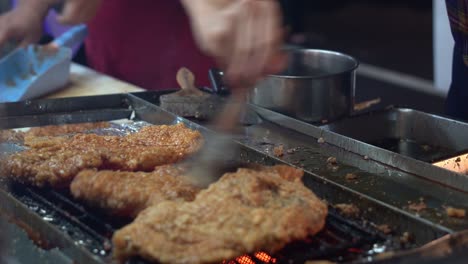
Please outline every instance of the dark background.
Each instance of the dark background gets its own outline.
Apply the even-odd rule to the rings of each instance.
[[[289,40],[305,47],[331,49],[347,53],[356,57],[362,62],[428,79],[433,81],[432,0],[397,0],[393,1],[379,0],[281,0],[285,10],[286,22],[291,28],[291,33],[295,33],[295,40]],[[298,37],[297,33],[304,33]]]

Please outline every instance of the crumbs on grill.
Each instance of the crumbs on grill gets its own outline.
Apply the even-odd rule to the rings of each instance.
[[[273,151],[274,155],[274,156],[278,157],[282,157],[284,154],[284,146],[282,145],[281,145],[274,147]]]
[[[286,153],[289,154],[293,154],[299,150],[299,147],[295,147],[297,148],[292,148],[287,150]]]
[[[354,181],[358,179],[358,176],[356,174],[352,173],[348,173],[345,175],[345,179],[348,181]]]
[[[408,209],[412,211],[419,212],[427,208],[427,205],[423,202],[425,201],[421,201],[417,203],[415,202],[410,202],[408,206]]]
[[[360,211],[358,207],[354,204],[350,204],[342,203],[340,204],[335,204],[334,207],[339,210],[339,212],[343,215],[347,217],[358,217],[360,213]]]
[[[447,207],[446,210],[446,212],[449,217],[458,218],[464,218],[466,214],[466,210],[465,209],[461,209],[452,207]]]
[[[414,237],[408,232],[404,232],[400,238],[400,243],[405,244],[407,244],[413,241],[414,239]]]
[[[392,230],[388,224],[384,224],[376,226],[376,229],[380,231],[381,232],[386,235],[391,233],[392,231]]]
[[[329,159],[328,157],[326,161],[327,163],[328,164],[333,165],[337,165],[337,159],[334,157],[329,157]]]

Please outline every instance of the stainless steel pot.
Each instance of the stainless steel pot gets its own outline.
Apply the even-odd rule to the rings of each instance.
[[[310,49],[296,49],[292,50],[288,50],[289,56],[289,61],[287,69],[283,72],[277,75],[271,75],[257,85],[249,95],[249,102],[274,111],[282,113],[307,122],[317,122],[323,120],[334,120],[352,113],[354,105],[356,70],[359,64],[357,60],[350,56],[340,53],[331,51]]]

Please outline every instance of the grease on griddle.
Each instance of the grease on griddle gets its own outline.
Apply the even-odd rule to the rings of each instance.
[[[48,241],[41,236],[41,234],[32,227],[14,216],[8,215],[4,212],[0,210],[0,215],[4,216],[7,221],[18,226],[19,227],[25,232],[30,240],[38,247],[45,250],[49,250],[55,247]]]
[[[411,139],[393,138],[385,138],[376,141],[368,142],[368,143],[393,152],[419,160],[427,162],[433,162],[439,160],[440,158],[449,156],[454,154],[455,150],[445,147],[441,146],[433,145],[426,143],[419,142]]]

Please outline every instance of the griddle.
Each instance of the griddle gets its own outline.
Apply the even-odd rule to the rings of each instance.
[[[243,136],[235,139],[241,150],[239,162],[269,165],[284,164],[305,168],[304,184],[331,205],[341,203],[355,203],[362,213],[358,219],[344,217],[334,211],[331,206],[326,228],[315,238],[290,245],[274,256],[276,263],[302,263],[306,260],[319,259],[328,259],[334,261],[348,261],[367,260],[380,252],[410,248],[427,243],[466,225],[466,223],[443,225],[430,219],[412,214],[396,205],[374,197],[374,193],[356,189],[333,178],[330,172],[313,169],[332,152],[342,162],[341,155],[347,156],[351,160],[355,157],[354,153],[331,146],[327,148],[320,147],[315,154],[313,149],[298,149],[291,160],[276,157],[269,152],[269,148],[277,143],[268,142],[276,137],[258,138],[258,133],[269,130],[269,135],[280,136],[282,131],[287,131],[290,137],[295,137],[304,143],[316,143],[316,138],[302,135],[302,139],[296,132],[274,124],[266,118],[260,125],[247,127]],[[37,189],[2,180],[0,186],[0,200],[5,201],[0,204],[1,214],[34,233],[37,241],[48,248],[57,247],[77,263],[108,263],[111,259],[112,247],[109,240],[115,230],[129,222],[124,219],[120,220],[107,216],[72,199],[67,191]],[[164,111],[156,105],[140,98],[145,96],[155,98],[157,94],[121,94],[103,96],[48,100],[0,105],[0,128],[26,127],[70,123],[107,121],[125,118],[145,121],[154,124],[171,124],[182,122],[190,128],[199,130],[209,140],[211,131],[204,126]],[[386,224],[392,227],[392,233],[385,235],[377,230],[376,225]],[[444,186],[434,185],[431,190],[435,195],[447,191]],[[411,239],[406,243],[400,243],[400,236],[405,232],[411,232]],[[365,173],[362,168],[342,164],[344,168]],[[368,174],[377,179],[382,176],[373,173],[374,167],[368,165]],[[463,193],[452,191],[454,198],[466,198]],[[375,191],[386,191],[386,186],[376,185]],[[254,255],[249,257],[256,263],[263,263]],[[386,168],[392,173],[400,173],[393,168]],[[131,263],[144,263],[140,260],[132,260]],[[404,183],[390,188],[405,187]],[[295,163],[302,160],[303,164]],[[283,141],[288,144],[293,141]]]
[[[339,184],[359,193],[365,194],[377,200],[400,209],[416,217],[421,217],[433,223],[442,225],[450,230],[457,231],[468,229],[468,221],[446,217],[445,206],[468,209],[467,192],[462,190],[463,183],[467,181],[467,177],[432,165],[432,164],[401,155],[367,143],[362,140],[343,135],[326,128],[305,123],[257,106],[249,105],[248,111],[254,111],[263,121],[246,127],[238,133],[242,135],[238,140],[244,144],[258,151],[294,166],[300,167],[325,179]],[[142,92],[134,95],[158,105],[158,92]],[[410,203],[419,203],[422,198],[429,209],[418,212],[409,209]],[[369,113],[349,120],[362,119],[373,120],[375,113]],[[337,166],[328,166],[326,160],[330,157],[335,157],[338,161]],[[280,157],[274,157],[274,149],[282,146],[284,154]],[[359,178],[355,181],[345,180],[348,173],[356,174]],[[396,109],[392,112],[406,112],[416,115],[416,111],[400,110]],[[203,120],[191,120],[205,126],[210,124]],[[369,130],[364,136],[371,135],[379,130],[373,130],[367,126]],[[427,120],[429,115],[419,112],[416,116],[425,115]],[[391,116],[384,112],[381,116]],[[457,126],[466,125],[455,122]],[[320,137],[324,144],[318,143]],[[444,122],[453,122],[445,119]],[[342,120],[348,124],[348,120]],[[356,124],[361,125],[363,121]]]

